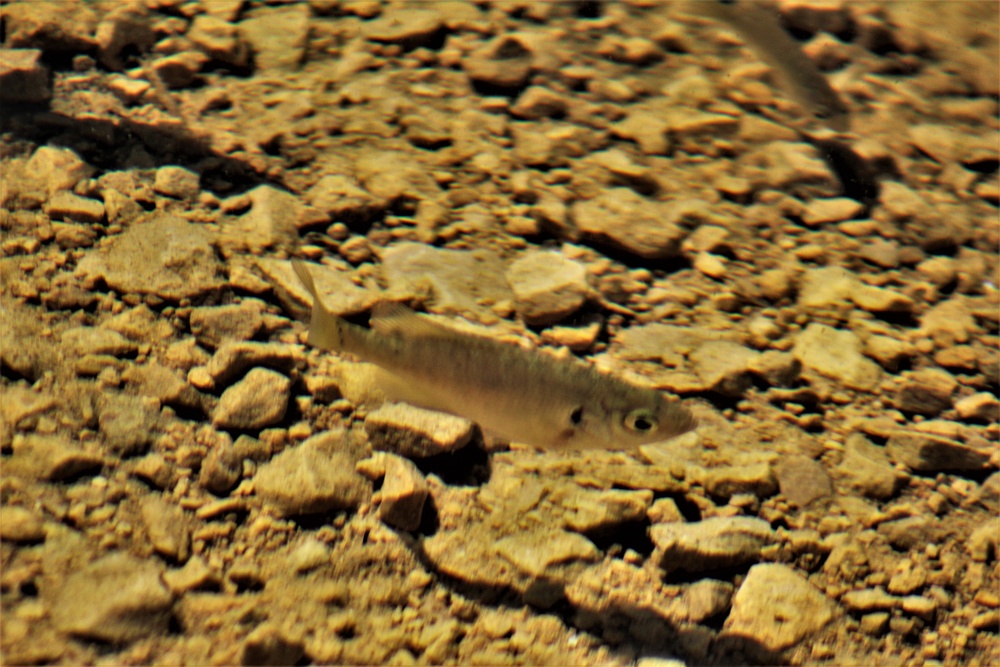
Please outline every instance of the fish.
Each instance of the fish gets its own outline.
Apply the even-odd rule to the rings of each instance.
[[[741,37],[754,54],[775,71],[781,86],[791,99],[801,106],[829,128],[837,132],[850,132],[850,119],[848,109],[822,72],[803,52],[800,46],[781,25],[773,6],[768,3],[755,0],[690,0],[682,5],[682,12],[719,22]]]
[[[469,419],[486,432],[509,441],[549,450],[630,450],[687,433],[697,426],[695,419],[684,406],[655,389],[641,386],[604,372],[576,358],[560,358],[546,352],[455,329],[413,311],[402,304],[382,302],[373,307],[369,328],[349,322],[329,311],[321,301],[306,263],[292,259],[293,270],[313,299],[307,340],[311,346],[334,352],[347,352],[382,369],[386,386],[381,387],[390,399]]]

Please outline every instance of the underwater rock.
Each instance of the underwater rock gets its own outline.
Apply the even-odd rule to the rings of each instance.
[[[290,397],[291,381],[283,375],[271,370],[260,368],[254,368],[248,372],[244,378],[224,391],[212,415],[212,424],[220,428],[243,430],[256,430],[275,424],[284,418]]]

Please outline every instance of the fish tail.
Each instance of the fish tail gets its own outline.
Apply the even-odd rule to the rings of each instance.
[[[335,351],[344,350],[344,326],[348,324],[339,317],[327,310],[320,298],[313,279],[305,263],[297,259],[292,259],[292,265],[293,269],[300,281],[310,294],[313,300],[308,338],[309,345]]]

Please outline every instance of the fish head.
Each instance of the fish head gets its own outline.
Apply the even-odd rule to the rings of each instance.
[[[561,448],[577,450],[596,449],[634,449],[640,446],[664,441],[693,430],[698,424],[689,411],[678,403],[653,390],[634,391],[626,400],[603,401],[592,405],[575,406],[568,415],[567,426],[561,433]]]

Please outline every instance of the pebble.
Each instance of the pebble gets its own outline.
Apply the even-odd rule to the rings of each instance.
[[[581,560],[591,562],[598,560],[600,553],[593,543],[585,537],[573,532],[538,529],[530,531],[521,531],[498,541],[495,546],[496,553],[512,564],[523,573],[533,578],[541,578],[554,566],[565,562]]]
[[[404,531],[414,531],[419,527],[425,502],[429,493],[428,485],[423,475],[414,463],[408,459],[390,454],[385,458],[385,475],[381,491],[381,503],[379,507],[379,518],[387,524]]]
[[[253,54],[254,67],[260,71],[278,73],[287,70],[295,70],[303,63],[308,43],[310,12],[308,5],[289,5],[272,8],[263,8],[238,24],[240,36],[249,44]]]
[[[746,156],[747,164],[759,167],[761,171],[758,176],[763,185],[771,189],[784,190],[794,189],[796,185],[809,185],[833,192],[839,187],[837,180],[819,154],[816,148],[805,142],[773,141]]]
[[[776,535],[767,522],[760,519],[748,517],[715,517],[692,523],[657,524],[650,528],[650,537],[662,555],[661,566],[668,571],[683,570],[689,572],[700,572],[737,565],[758,560],[763,547],[775,541]]]
[[[901,254],[899,244],[895,241],[878,238],[868,240],[857,250],[855,254],[862,259],[884,269],[894,269],[898,267],[901,261]]]
[[[248,59],[248,45],[241,40],[238,28],[229,22],[208,14],[200,14],[195,16],[185,36],[208,56],[218,61],[239,67],[245,66]]]
[[[882,313],[912,313],[915,305],[912,299],[907,296],[891,290],[862,284],[858,284],[850,293],[850,299],[860,308],[869,312]]]
[[[106,394],[99,402],[99,427],[105,444],[110,451],[122,456],[130,456],[145,453],[157,435],[160,418],[160,407],[157,401],[145,397],[120,394]]]
[[[563,95],[542,86],[528,86],[518,97],[510,109],[510,113],[517,118],[527,120],[538,120],[544,118],[560,118],[566,115],[568,104],[566,99]]]
[[[791,506],[800,508],[808,506],[812,502],[832,496],[833,490],[832,480],[824,467],[815,460],[805,456],[796,455],[781,458],[774,470],[780,491]]]
[[[306,537],[288,554],[287,563],[291,570],[297,573],[303,573],[313,570],[330,562],[331,550],[326,544],[313,537]]]
[[[693,224],[710,221],[707,204],[686,200],[664,203],[648,200],[629,188],[613,188],[603,192],[593,199],[574,202],[571,207],[571,216],[576,227],[583,233],[600,242],[608,243],[645,259],[652,259],[677,256],[685,233],[680,224]]]
[[[894,521],[887,521],[878,525],[878,533],[884,537],[892,547],[900,551],[922,551],[927,544],[937,544],[946,535],[938,519],[921,515],[908,517]]]
[[[15,435],[12,444],[13,452],[8,473],[41,480],[62,481],[100,468],[103,464],[102,457],[61,435]]]
[[[305,652],[304,640],[294,630],[279,627],[272,621],[264,621],[255,627],[245,638],[240,649],[238,663],[242,665],[294,665],[301,661]]]
[[[767,350],[747,360],[747,370],[761,378],[773,387],[791,387],[798,381],[801,371],[802,365],[791,353],[774,350]],[[765,319],[762,325],[756,326],[751,322],[751,331],[767,341],[776,333],[776,327],[772,321]]]
[[[928,310],[919,318],[920,326],[917,335],[925,337],[930,337],[938,348],[945,348],[968,342],[971,335],[978,330],[975,320],[963,298],[959,297],[950,299],[934,306]]]
[[[170,301],[195,298],[216,291],[222,286],[221,267],[212,247],[212,236],[204,227],[166,214],[154,214],[153,218],[145,223],[133,225],[120,235],[113,238],[109,248],[99,248],[87,251],[79,263],[77,271],[91,283],[102,278],[108,287],[121,293],[152,294]]]
[[[157,553],[175,562],[185,562],[190,552],[190,531],[188,527],[184,510],[178,505],[156,494],[144,497],[140,504],[140,513],[151,545]]]
[[[803,366],[840,382],[847,388],[868,391],[874,389],[881,379],[882,373],[878,365],[861,354],[863,347],[861,340],[851,331],[835,329],[826,325],[811,322],[796,338],[793,353]]]
[[[180,595],[188,591],[219,585],[218,578],[201,556],[195,555],[188,559],[183,568],[167,570],[163,575],[164,582],[175,595]]]
[[[37,104],[47,102],[52,95],[48,68],[41,61],[42,51],[38,49],[0,49],[0,102],[11,104]]]
[[[896,407],[904,413],[917,414],[933,417],[952,407],[952,396],[958,385],[957,381],[950,373],[937,369],[923,369],[907,375],[898,390],[895,401]]]
[[[296,196],[269,185],[260,185],[244,195],[250,199],[250,209],[241,216],[225,216],[222,221],[219,245],[222,252],[227,256],[248,252],[259,255],[272,248],[291,250],[295,249],[298,242],[296,227],[302,207],[300,200]]]
[[[590,292],[585,266],[556,252],[535,252],[526,255],[512,263],[505,276],[513,292],[515,309],[527,324],[541,326],[553,324],[566,318],[578,310],[586,300]]]
[[[216,495],[225,495],[235,486],[242,476],[244,460],[248,459],[260,462],[266,460],[270,454],[270,447],[265,443],[244,434],[240,435],[234,444],[230,444],[228,435],[223,432],[219,434],[219,440],[213,444],[202,463],[199,475],[199,484]]]
[[[299,445],[286,449],[269,461],[259,466],[253,478],[255,493],[260,497],[282,517],[326,513],[331,511],[355,509],[371,495],[371,484],[358,473],[346,453],[339,451],[343,446],[343,433],[330,431],[314,436]]]
[[[705,389],[730,397],[740,397],[751,385],[749,366],[759,353],[734,342],[726,341],[708,341],[701,345],[689,355],[689,359],[698,378],[703,382]]]
[[[355,180],[347,176],[339,174],[331,174],[323,177],[305,193],[306,201],[317,209],[328,214],[335,220],[351,220],[361,222],[372,220],[384,213],[389,203],[385,198],[375,196],[366,190]]]
[[[142,560],[125,553],[117,551],[71,573],[53,592],[53,603],[49,611],[54,625],[63,632],[88,639],[118,644],[128,643],[147,637],[166,633],[170,622],[173,597],[161,579],[162,569],[153,560]]]
[[[753,652],[754,647],[772,653],[790,648],[820,631],[833,621],[837,611],[833,603],[797,571],[785,565],[773,563],[763,563],[750,568],[742,584],[732,599],[732,608],[723,626],[721,637],[739,639],[748,643],[747,649]]]
[[[426,298],[428,292],[433,296],[433,309],[437,312],[485,312],[484,302],[498,303],[513,300],[513,294],[504,276],[505,268],[495,254],[436,248],[421,243],[399,243],[382,251],[382,275],[387,287],[387,298],[402,300]]]
[[[844,460],[832,471],[839,483],[867,497],[887,501],[898,493],[906,482],[908,476],[893,467],[883,449],[872,444],[860,432],[850,435],[845,444]]]
[[[209,59],[205,54],[199,51],[188,50],[155,59],[150,62],[150,67],[158,79],[169,89],[178,89],[188,87],[195,83],[198,74]],[[161,193],[172,197],[188,199],[187,195],[174,194],[165,191]],[[175,184],[167,184],[167,190],[172,189]],[[157,171],[157,178],[162,169]],[[164,167],[169,170],[175,167]],[[182,189],[189,191],[188,187]],[[158,189],[154,184],[154,190]]]
[[[276,424],[284,418],[290,397],[291,381],[285,376],[272,370],[261,368],[252,368],[244,378],[224,391],[212,415],[212,424],[219,428],[241,430],[257,430]]]
[[[462,68],[474,84],[504,90],[514,91],[523,89],[533,69],[534,55],[532,41],[519,33],[511,33],[498,36],[478,47],[461,60]]]
[[[322,301],[327,310],[339,316],[355,315],[369,310],[379,299],[379,294],[354,283],[350,267],[340,261],[334,261],[329,264],[306,264]],[[290,295],[298,302],[311,307],[312,297],[296,276],[289,261],[272,259],[268,257],[254,258],[254,264],[270,284]]]
[[[879,587],[846,592],[840,599],[840,603],[850,611],[859,612],[890,611],[897,608],[900,603],[900,598],[888,594]]]
[[[989,451],[976,449],[950,439],[921,432],[900,430],[893,433],[886,444],[885,450],[893,462],[902,464],[913,470],[923,472],[958,471],[979,471],[985,469],[990,459]]]
[[[200,192],[200,177],[196,172],[177,166],[163,166],[156,170],[153,187],[155,192],[174,198],[188,200],[194,200]]]
[[[388,452],[409,458],[422,458],[459,450],[470,442],[475,432],[475,425],[466,419],[401,403],[388,403],[369,413],[365,419],[365,429],[374,450]]]
[[[42,518],[35,512],[23,507],[6,505],[0,508],[0,540],[5,542],[28,543],[35,543],[43,541],[45,537],[44,523]]]
[[[858,288],[860,282],[856,275],[849,270],[838,267],[826,267],[815,269],[808,269],[802,277],[798,298],[798,305],[803,308],[813,310],[842,307],[844,303],[850,299],[852,292]]]
[[[74,194],[70,192],[62,191],[53,194],[43,207],[51,219],[87,223],[98,223],[103,220],[105,212],[104,204],[99,201]]]
[[[841,197],[841,198],[816,199],[807,203],[801,214],[801,218],[804,224],[809,227],[816,227],[826,224],[839,222],[856,218],[864,209],[864,204],[853,199]]]
[[[189,325],[199,344],[212,348],[218,348],[224,341],[247,341],[257,335],[263,327],[262,315],[265,307],[263,302],[253,299],[247,299],[238,304],[219,306],[208,306],[192,308],[189,319]]]
[[[285,374],[291,373],[298,367],[305,364],[306,356],[300,347],[278,343],[264,343],[237,341],[225,341],[218,349],[208,362],[205,369],[211,380],[218,385],[227,385],[250,368],[261,366],[275,369]]]
[[[966,421],[977,421],[991,423],[1000,422],[1000,402],[993,394],[986,392],[979,392],[956,401],[954,407],[960,418]]]
[[[1000,538],[997,534],[995,523],[987,522],[972,531],[965,543],[965,550],[973,561],[980,563],[985,563],[1000,556]]]
[[[864,349],[865,355],[875,360],[886,370],[895,371],[908,360],[917,355],[917,349],[913,343],[893,337],[880,335],[871,335],[864,341]]]
[[[43,146],[35,151],[29,159],[25,166],[25,171],[51,195],[61,190],[69,190],[82,180],[91,176],[95,170],[74,152],[68,149]]]

